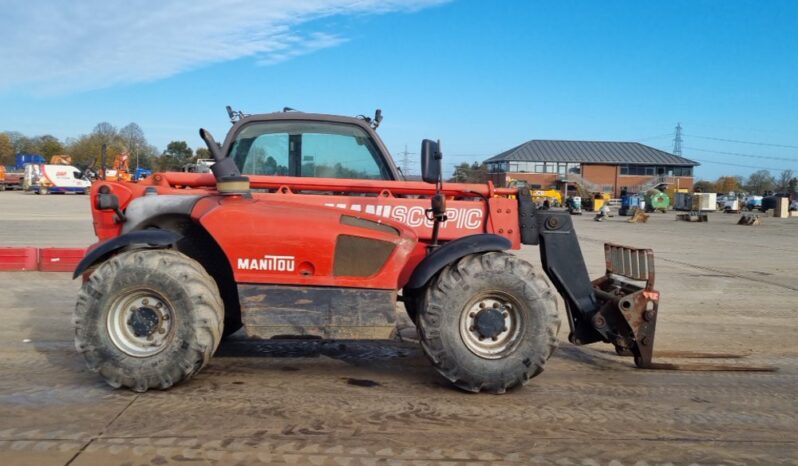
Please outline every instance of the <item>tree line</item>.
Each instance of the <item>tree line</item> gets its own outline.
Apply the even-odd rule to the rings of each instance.
[[[462,183],[486,183],[489,178],[488,166],[484,163],[473,162],[470,166],[466,161],[455,166],[452,177],[447,181]]]
[[[771,175],[770,171],[763,169],[753,173],[746,179],[739,176],[721,176],[715,182],[704,180],[697,181],[694,185],[694,189],[704,192],[711,192],[724,193],[733,192],[737,193],[742,192],[747,192],[753,194],[762,194],[766,192],[773,192],[786,193],[794,191],[797,182],[796,175],[793,170],[788,169],[784,170],[776,176]]]
[[[186,164],[193,163],[199,158],[210,158],[207,148],[199,148],[195,151],[184,141],[171,141],[163,152],[148,142],[141,127],[135,123],[129,123],[120,129],[107,122],[101,122],[96,125],[90,133],[73,138],[67,138],[63,141],[49,134],[34,136],[28,136],[16,131],[0,131],[0,165],[15,165],[15,154],[24,153],[42,155],[48,162],[53,155],[68,155],[72,157],[73,164],[80,167],[100,167],[101,149],[104,143],[107,148],[107,158],[106,163],[110,166],[116,156],[124,152],[128,152],[130,169],[134,170],[137,166],[155,171],[181,171]]]

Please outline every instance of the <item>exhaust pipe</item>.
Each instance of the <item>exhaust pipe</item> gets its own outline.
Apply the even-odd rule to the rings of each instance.
[[[216,180],[217,189],[221,194],[234,195],[249,195],[250,191],[249,178],[241,175],[240,171],[234,162],[232,158],[224,156],[220,147],[213,137],[210,132],[204,129],[199,129],[200,136],[206,144],[215,162],[210,168]]]
[[[212,166],[211,169],[218,183],[222,178],[235,177],[241,177],[240,171],[232,159],[223,155],[220,147],[213,137],[210,132],[203,128],[199,130],[199,134],[205,143],[215,162]]]
[[[102,144],[101,149],[101,166],[102,180],[106,180],[106,162],[107,146],[106,144]]]

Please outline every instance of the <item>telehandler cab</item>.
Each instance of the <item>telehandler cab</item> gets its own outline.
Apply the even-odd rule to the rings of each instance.
[[[633,356],[638,367],[650,366],[659,294],[655,289],[652,251],[605,244],[607,274],[591,283],[568,212],[536,210],[528,192],[485,185],[442,182],[440,144],[426,139],[421,146],[422,182],[404,181],[375,130],[382,118],[379,110],[373,119],[303,113],[289,109],[271,114],[245,115],[228,109],[233,125],[221,146],[205,129],[199,131],[215,160],[211,173],[158,173],[139,183],[101,180],[93,185],[90,198],[97,239],[73,274],[84,278],[74,314],[76,345],[90,367],[113,386],[142,391],[152,388],[166,389],[192,376],[207,364],[223,337],[243,327],[248,337],[265,338],[298,336],[337,339],[388,339],[395,329],[397,299],[402,302],[418,329],[421,346],[437,371],[462,390],[498,393],[523,384],[541,372],[556,346],[560,322],[554,293],[540,271],[508,251],[527,245],[539,246],[544,272],[564,300],[570,329],[569,341],[578,345],[601,341],[613,344],[619,354]]]

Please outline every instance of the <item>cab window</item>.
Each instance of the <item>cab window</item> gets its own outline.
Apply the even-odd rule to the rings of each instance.
[[[273,121],[250,124],[244,127],[237,135],[231,149],[231,155],[243,175],[266,175],[360,179],[391,179],[390,174],[374,142],[364,130],[354,125],[334,123],[285,121]]]

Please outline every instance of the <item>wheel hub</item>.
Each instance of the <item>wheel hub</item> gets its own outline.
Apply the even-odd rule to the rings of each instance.
[[[464,307],[460,320],[460,333],[465,346],[476,355],[486,359],[500,359],[514,350],[521,339],[522,332],[520,307],[515,299],[504,293],[496,291],[482,293],[476,296]]]
[[[484,338],[494,338],[496,337],[506,330],[505,319],[502,312],[504,308],[489,308],[487,309],[483,309],[478,312],[474,320],[474,326],[476,331]]]
[[[150,290],[139,290],[120,296],[112,304],[107,317],[107,327],[110,338],[117,348],[128,355],[136,357],[147,357],[158,353],[165,349],[174,332],[174,313],[167,300],[158,293]]]
[[[127,321],[128,326],[135,336],[140,338],[152,335],[158,328],[161,320],[159,315],[154,309],[147,307],[139,307],[132,311],[130,316]]]

